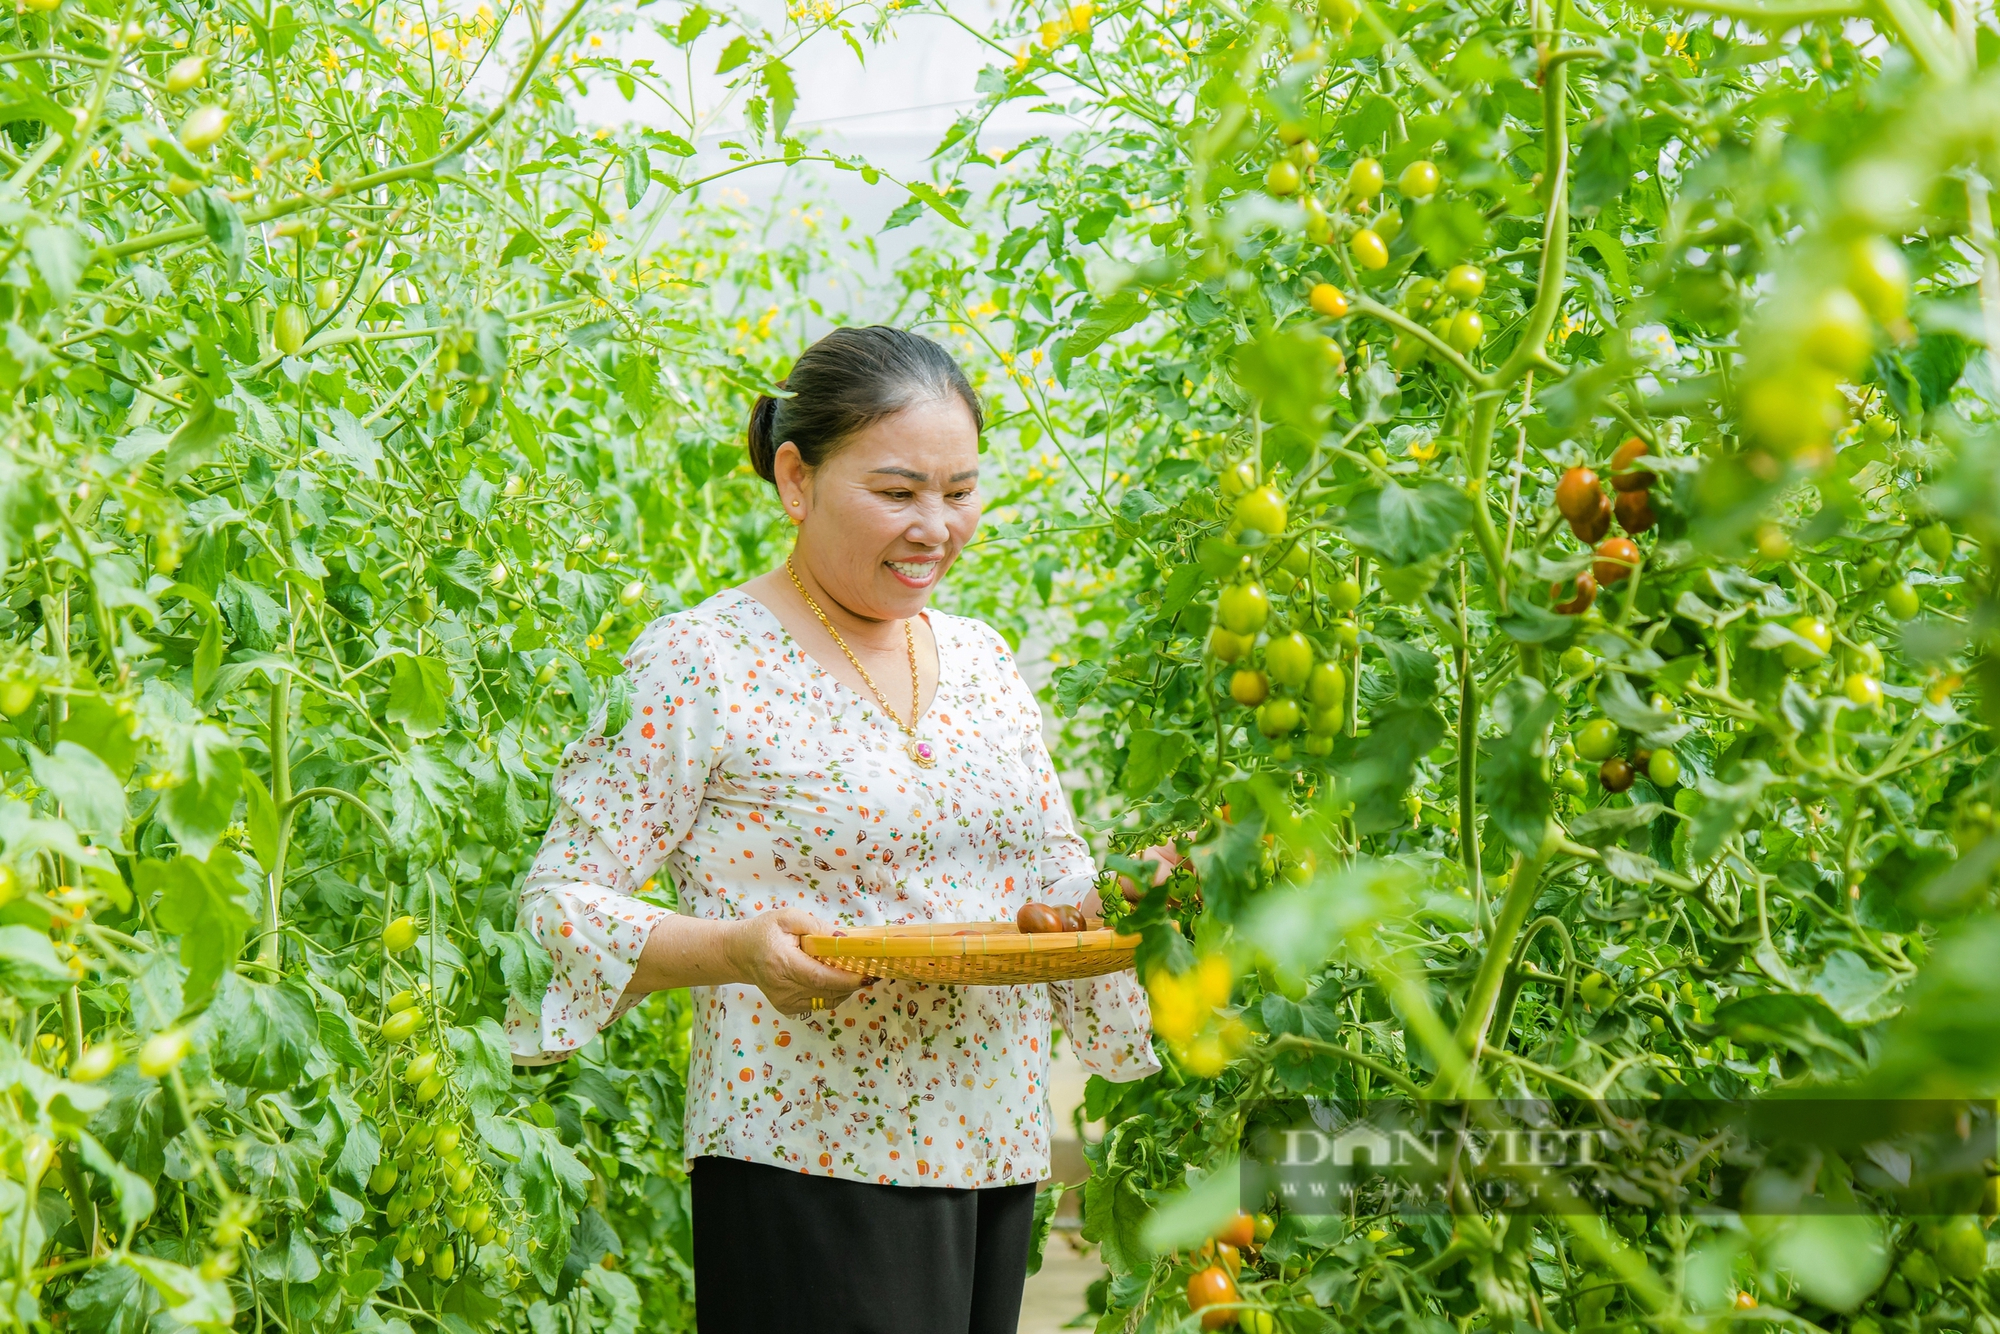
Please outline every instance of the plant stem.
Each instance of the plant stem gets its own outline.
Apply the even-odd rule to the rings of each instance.
[[[271,798],[277,817],[276,843],[272,866],[269,871],[263,937],[259,951],[259,961],[271,967],[278,966],[282,958],[281,903],[288,850],[292,798],[289,756],[289,717],[290,675],[280,672],[272,684],[267,737],[271,768]]]

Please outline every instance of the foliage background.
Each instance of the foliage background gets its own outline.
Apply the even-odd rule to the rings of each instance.
[[[945,594],[1047,659],[1080,807],[1109,858],[1172,837],[1193,861],[1133,910],[1170,1068],[1138,1086],[1090,1085],[1087,1115],[1104,1120],[1084,1220],[1111,1272],[1091,1297],[1101,1330],[1193,1328],[1183,1289],[1229,1208],[1238,1135],[1315,1097],[1502,1092],[1730,1097],[1804,1088],[1993,1095],[1992,516],[2000,511],[1988,347],[2000,299],[1987,196],[1997,40],[1988,14],[1897,0],[1772,11],[1724,0],[1656,11],[1575,3],[1017,8],[995,27],[978,105],[943,140],[930,179],[899,182],[793,135],[798,43],[821,29],[865,44],[889,15],[818,7],[764,29],[697,5],[438,15],[416,6],[161,9],[72,0],[4,19],[0,503],[0,969],[7,1007],[0,1204],[8,1319],[49,1328],[688,1328],[692,1318],[679,1120],[687,1009],[663,996],[562,1068],[511,1072],[497,1024],[507,994],[538,996],[547,965],[513,926],[513,897],[556,754],[592,711],[626,709],[616,651],[644,621],[775,563],[781,526],[742,460],[738,423],[807,337],[851,314],[814,301],[830,272],[869,274],[881,318],[926,327],[965,355],[992,407],[988,525]],[[1697,1222],[1653,1196],[1606,1217],[1284,1217],[1236,1278],[1243,1303],[1290,1328],[1685,1325],[1716,1317],[1985,1331],[1984,1200],[1906,1198],[1859,1163],[1769,1177],[1796,1198],[1865,1199],[1862,1224]],[[1557,478],[1636,434],[1657,471],[1641,572],[1567,616],[1542,591],[1593,564],[1551,505]],[[714,187],[739,172],[857,171],[923,230],[893,271],[803,186],[770,211],[729,205]],[[1228,693],[1290,631],[1346,676],[1331,729],[1264,727]],[[621,38],[643,27],[674,50],[713,53],[744,133],[705,158],[692,69],[619,60]],[[1207,650],[1216,596],[1254,576],[1270,593],[1265,635],[1232,667]],[[1586,722],[1676,760],[1611,793],[1575,755]],[[980,133],[999,107],[1058,105],[1091,128],[986,152]],[[1266,542],[1230,515],[1242,460],[1288,511]],[[616,88],[644,129],[587,128],[570,109],[592,86]],[[1435,280],[1477,263],[1484,290],[1441,306]],[[1385,165],[1387,192],[1345,188],[1359,157]],[[407,914],[416,943],[385,953],[384,922]],[[1379,268],[1349,242],[1364,225],[1388,241]],[[1316,283],[1340,288],[1345,316],[1309,304]],[[1432,160],[1440,185],[1394,184]]]

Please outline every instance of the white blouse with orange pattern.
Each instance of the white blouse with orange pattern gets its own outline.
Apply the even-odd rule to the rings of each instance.
[[[537,1014],[511,1004],[506,1027],[516,1060],[529,1065],[564,1059],[625,1012],[621,998],[650,930],[670,912],[634,896],[664,869],[684,913],[727,920],[795,906],[838,926],[1011,919],[1025,902],[1094,903],[1095,866],[1076,828],[1041,734],[1041,711],[1002,638],[978,620],[928,611],[941,665],[938,689],[917,730],[939,755],[934,768],[918,767],[899,727],[879,706],[826,675],[757,599],[735,589],[649,625],[625,659],[632,688],[629,721],[612,737],[597,724],[568,750],[553,782],[552,823],[522,890],[520,924],[551,952],[555,972]],[[976,1187],[1038,1181],[1049,1172],[1047,1073],[1052,1022],[1059,1022],[1085,1069],[1118,1082],[1156,1071],[1145,994],[1130,971],[1070,984],[956,987],[881,980],[806,1020],[783,1016],[749,983],[697,988],[685,1118],[687,1156],[716,1155],[871,1183]]]

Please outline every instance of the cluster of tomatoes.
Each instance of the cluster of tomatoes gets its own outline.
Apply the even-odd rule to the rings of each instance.
[[[394,1254],[399,1263],[425,1269],[439,1282],[448,1282],[477,1247],[512,1241],[499,1216],[504,1207],[488,1171],[468,1150],[462,1127],[464,1109],[450,1078],[450,1054],[430,1046],[424,1036],[434,1028],[432,1000],[422,984],[401,991],[390,998],[377,1036],[388,1049],[379,1091],[363,1089],[357,1103],[380,1124],[383,1155],[366,1180],[369,1193],[381,1199],[383,1221],[397,1236]],[[392,920],[382,933],[385,950],[392,955],[412,947],[419,933],[415,919],[405,916]],[[500,1264],[500,1275],[510,1288],[519,1282],[518,1264],[510,1254]],[[413,1044],[398,1066],[395,1050]]]
[[[1218,663],[1237,664],[1229,682],[1230,695],[1241,707],[1253,709],[1256,726],[1283,759],[1290,756],[1290,738],[1304,727],[1308,754],[1327,756],[1346,718],[1348,671],[1300,631],[1271,626],[1270,587],[1286,593],[1311,572],[1315,553],[1300,534],[1287,539],[1288,509],[1284,495],[1268,483],[1260,484],[1254,466],[1243,460],[1228,466],[1221,475],[1224,497],[1233,500],[1230,538],[1252,550],[1241,557],[1236,577],[1219,594],[1207,648]],[[1335,609],[1345,614],[1360,602],[1360,588],[1350,579],[1336,579],[1327,590]],[[1358,641],[1358,631],[1349,620],[1335,625],[1333,635],[1338,650],[1349,651]],[[1260,559],[1264,547],[1271,547],[1274,556]]]
[[[1642,554],[1631,538],[1650,530],[1657,522],[1650,494],[1658,475],[1636,465],[1651,450],[1645,441],[1637,436],[1626,439],[1613,454],[1609,467],[1612,495],[1605,494],[1599,474],[1588,466],[1571,467],[1561,476],[1556,489],[1556,506],[1577,538],[1595,550],[1591,568],[1577,575],[1572,590],[1556,584],[1549,593],[1555,611],[1571,615],[1581,614],[1592,605],[1600,589],[1627,579],[1642,564]],[[1614,520],[1627,536],[1607,536]]]
[[[1202,1329],[1213,1330],[1235,1326],[1251,1334],[1274,1334],[1278,1324],[1272,1310],[1247,1302],[1238,1286],[1247,1255],[1254,1265],[1255,1252],[1272,1236],[1276,1221],[1266,1214],[1252,1215],[1238,1211],[1202,1248],[1198,1257],[1207,1262],[1189,1278],[1186,1290],[1190,1311],[1199,1314]]]
[[[1090,928],[1080,907],[1070,904],[1051,904],[1032,902],[1023,906],[1017,914],[1016,925],[1022,934],[1040,934],[1064,932],[1081,932]]]

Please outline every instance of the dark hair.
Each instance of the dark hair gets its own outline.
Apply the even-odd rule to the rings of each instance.
[[[818,467],[853,434],[916,403],[957,397],[971,413],[976,432],[983,429],[983,411],[964,373],[948,352],[928,338],[890,326],[842,327],[827,334],[801,354],[781,384],[790,397],[759,396],[751,412],[746,440],[752,465],[763,479],[774,482],[774,458],[779,445],[792,441],[809,467]]]

